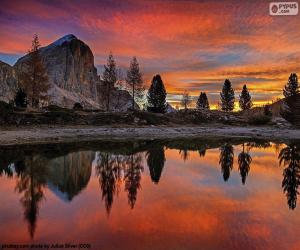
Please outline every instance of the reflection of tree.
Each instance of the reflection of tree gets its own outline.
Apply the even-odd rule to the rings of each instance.
[[[243,151],[239,154],[238,158],[239,170],[242,180],[242,183],[245,184],[246,178],[250,169],[250,166],[252,159],[249,153],[244,151],[244,143],[243,146]]]
[[[298,193],[299,195],[298,189],[300,182],[300,151],[299,146],[295,145],[296,144],[291,144],[282,149],[279,154],[279,161],[280,165],[282,164],[286,167],[283,172],[283,176],[284,176],[282,183],[283,190],[287,197],[288,203],[290,209],[294,209],[296,208],[297,198]]]
[[[220,156],[219,163],[221,166],[224,181],[226,181],[229,179],[230,175],[230,171],[232,170],[233,166],[233,161],[234,157],[233,146],[229,144],[226,144],[220,147]]]
[[[0,167],[0,176],[5,175],[8,177],[12,177],[13,175],[13,170],[11,165],[9,164],[1,164]]]
[[[31,156],[24,161],[26,162],[18,162],[16,166],[16,171],[18,178],[16,187],[16,191],[23,195],[20,201],[24,208],[24,217],[28,222],[29,232],[32,239],[35,233],[37,217],[39,210],[39,206],[44,196],[44,188],[46,184],[47,180],[47,168],[45,168],[45,159],[38,156]]]
[[[206,149],[202,149],[198,150],[198,152],[200,157],[204,157],[206,153]]]
[[[165,156],[164,147],[156,147],[148,150],[146,155],[147,159],[147,163],[149,168],[151,178],[154,183],[158,183],[160,179],[162,171],[163,170],[166,159]]]
[[[143,170],[142,160],[142,156],[139,153],[134,155],[133,154],[129,156],[125,169],[124,174],[125,186],[125,190],[128,194],[128,202],[131,208],[134,208],[135,203],[137,198],[137,194],[138,188],[139,190],[141,186],[140,184],[141,178],[141,174]]]
[[[187,149],[180,149],[179,154],[180,154],[182,159],[185,161],[189,159],[189,153]]]
[[[109,214],[113,203],[114,196],[119,190],[121,179],[121,164],[120,159],[116,156],[106,152],[104,153],[99,153],[96,168],[96,173],[99,178],[99,182],[101,187],[102,193],[102,199],[104,199],[107,213]]]

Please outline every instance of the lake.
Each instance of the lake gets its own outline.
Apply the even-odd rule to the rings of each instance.
[[[212,139],[185,140],[111,141],[85,142],[73,144],[33,145],[0,148],[0,191],[1,195],[0,214],[0,244],[57,244],[64,247],[68,244],[94,249],[300,249],[300,208],[296,205],[300,182],[300,143],[296,141],[284,142],[253,141],[242,139]]]

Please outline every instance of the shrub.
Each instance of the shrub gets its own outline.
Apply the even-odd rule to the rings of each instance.
[[[256,114],[251,116],[250,116],[248,120],[248,123],[254,125],[263,125],[267,124],[271,121],[271,117],[270,115],[260,114]]]
[[[75,104],[74,102],[73,110],[83,110],[83,106],[78,102],[76,102]]]
[[[0,102],[0,117],[4,117],[5,118],[10,114],[13,112],[13,106],[5,102],[1,101]]]

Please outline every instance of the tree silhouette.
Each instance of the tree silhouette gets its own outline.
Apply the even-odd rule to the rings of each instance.
[[[141,175],[143,171],[142,161],[142,157],[140,153],[136,154],[131,154],[128,158],[128,160],[126,164],[124,176],[125,184],[125,190],[128,194],[128,204],[130,205],[131,209],[133,209],[137,199],[137,195],[138,189],[142,188],[141,187],[140,183],[141,179]]]
[[[180,149],[179,152],[180,155],[183,160],[185,161],[189,159],[189,151],[186,149]]]
[[[103,79],[104,87],[102,91],[103,97],[105,98],[106,102],[106,110],[109,111],[110,107],[110,101],[111,93],[118,79],[117,76],[117,69],[115,60],[112,54],[113,53],[110,53],[107,60],[107,64],[105,65],[104,66],[104,71],[102,77]]]
[[[114,198],[114,197],[118,192],[120,187],[121,179],[121,174],[122,168],[120,163],[119,158],[106,152],[102,152],[104,153],[99,153],[96,168],[96,175],[98,176],[101,189],[102,193],[102,198],[105,202],[105,205],[108,216],[109,215],[111,210]]]
[[[164,147],[162,146],[157,146],[159,147],[152,148],[147,151],[146,156],[147,160],[147,164],[149,168],[151,179],[153,182],[157,184],[159,182],[166,159],[165,156]]]
[[[155,75],[152,80],[151,86],[150,87],[148,91],[147,97],[148,105],[147,107],[148,111],[160,113],[164,113],[166,109],[166,91],[162,80],[160,75]]]
[[[196,109],[210,109],[210,108],[207,96],[205,92],[201,92],[197,101],[196,107],[198,108]]]
[[[232,111],[234,108],[234,103],[235,99],[234,95],[234,91],[232,87],[231,82],[227,79],[226,79],[223,86],[222,91],[220,94],[221,106],[222,110],[225,111]]]
[[[206,149],[199,149],[198,152],[200,157],[204,157],[206,153]]]
[[[243,144],[243,151],[240,153],[238,157],[239,171],[242,179],[242,183],[245,184],[246,178],[249,172],[250,168],[250,166],[252,159],[249,153],[244,151],[244,142]]]
[[[299,146],[293,143],[291,143],[291,144],[282,149],[279,154],[279,164],[284,166],[286,167],[283,172],[284,177],[282,182],[282,186],[283,190],[286,195],[288,203],[289,208],[293,210],[294,209],[296,208],[297,200],[297,196],[299,193],[298,189],[300,182],[300,151]]]
[[[29,51],[29,59],[26,63],[26,71],[27,72],[23,71],[18,75],[20,87],[26,92],[29,102],[31,106],[37,108],[39,105],[40,101],[47,101],[47,92],[50,87],[46,70],[43,64],[39,49],[40,45],[38,36],[35,34],[33,39],[31,48]]]
[[[298,82],[297,74],[295,73],[291,73],[290,77],[289,77],[288,81],[283,90],[283,95],[287,98],[291,96],[293,96],[299,93],[299,89]]]
[[[233,163],[234,157],[233,146],[229,144],[226,144],[220,147],[220,155],[219,164],[221,165],[221,169],[223,174],[223,178],[225,182],[226,181],[229,179],[231,170],[233,169]]]
[[[26,157],[25,162],[19,162],[19,167],[17,171],[18,176],[17,183],[15,188],[18,193],[23,194],[22,198],[19,200],[24,208],[24,217],[28,224],[28,228],[31,238],[34,238],[36,227],[37,217],[39,212],[39,208],[40,204],[44,197],[44,188],[47,182],[47,174],[46,161],[42,157],[38,156],[31,156],[27,158]]]
[[[252,106],[253,105],[251,100],[251,96],[248,90],[246,85],[244,85],[240,96],[239,105],[242,111],[243,110],[249,110]]]
[[[134,110],[134,106],[136,100],[138,104],[139,103],[142,101],[139,101],[143,98],[144,90],[142,75],[140,71],[138,62],[137,61],[136,57],[133,57],[132,61],[131,61],[129,70],[127,72],[127,76],[126,81],[129,86],[130,86],[132,97],[132,110]]]

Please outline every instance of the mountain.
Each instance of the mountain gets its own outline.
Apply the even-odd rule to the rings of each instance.
[[[17,86],[16,74],[14,68],[11,66],[5,63],[0,61],[0,100],[3,101],[8,102],[13,99],[16,92]]]
[[[104,108],[104,99],[98,94],[101,89],[101,81],[94,63],[94,56],[89,46],[75,36],[71,34],[65,36],[46,46],[39,49],[39,51],[49,79],[50,89],[48,93],[50,97],[49,104],[53,104],[69,108],[73,107],[74,103],[78,102],[89,108]],[[6,64],[3,67],[0,63],[0,96],[8,96],[2,99],[6,101],[12,100],[15,92],[16,84],[16,72],[26,72],[29,55],[27,54],[18,60],[13,67]],[[127,91],[119,90],[115,88],[112,92],[112,99],[119,98],[118,104],[119,108],[112,106],[117,102],[112,101],[111,110],[126,111],[132,99],[130,95]]]

